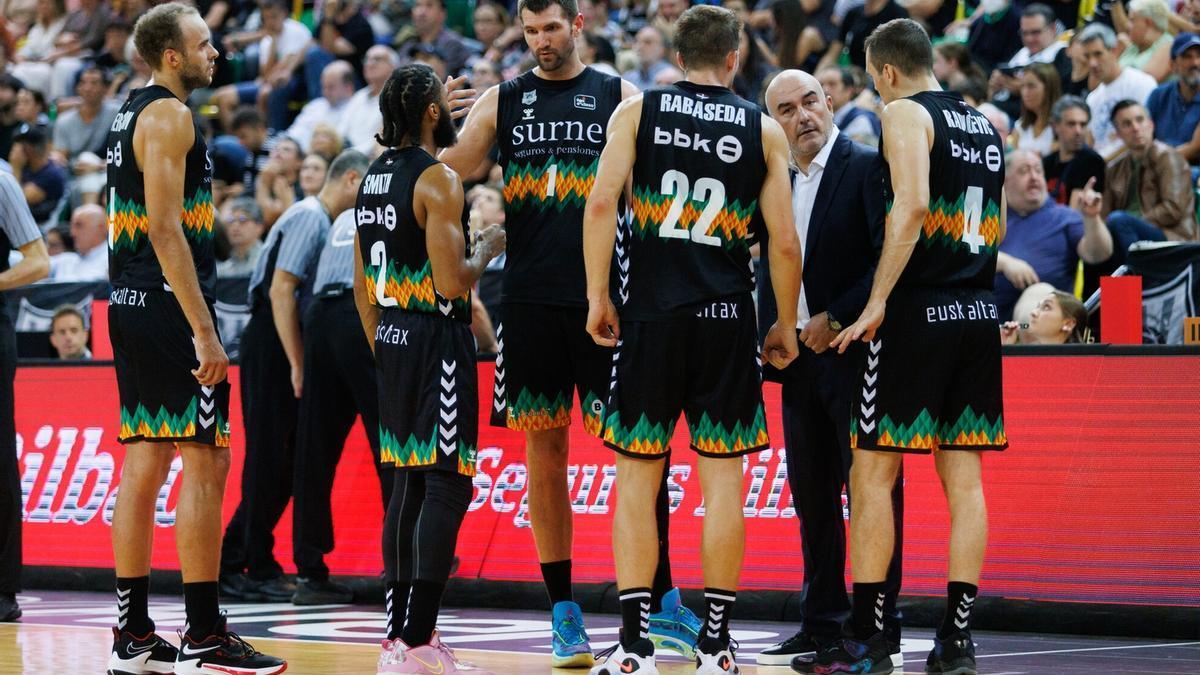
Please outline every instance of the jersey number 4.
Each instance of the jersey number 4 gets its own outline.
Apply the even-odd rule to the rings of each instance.
[[[661,195],[673,197],[665,218],[659,229],[659,237],[687,239],[699,244],[714,246],[721,246],[721,241],[719,237],[707,234],[713,222],[724,206],[726,194],[725,187],[719,180],[707,177],[696,180],[694,194],[689,189],[690,181],[685,174],[677,170],[669,170],[663,174]],[[689,230],[676,228],[681,218],[688,203],[692,199],[706,202],[699,217]]]
[[[969,186],[966,191],[963,210],[964,224],[961,241],[969,246],[972,254],[979,254],[982,247],[986,245],[986,241],[981,232],[981,227],[983,204],[983,192],[981,187]]]

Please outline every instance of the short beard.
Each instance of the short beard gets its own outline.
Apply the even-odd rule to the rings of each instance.
[[[190,63],[180,72],[180,81],[183,87],[189,92],[202,88],[207,87],[211,84],[212,78],[208,71],[208,63],[194,69]]]
[[[540,68],[546,72],[554,72],[562,68],[573,54],[575,50],[575,45],[573,39],[566,50],[562,53],[552,50],[552,60],[548,64],[543,62],[541,58],[535,53],[535,58]]]
[[[441,112],[433,132],[433,138],[435,147],[440,148],[446,148],[455,145],[457,141],[457,131],[454,124],[450,110],[446,104],[442,104],[441,108]]]

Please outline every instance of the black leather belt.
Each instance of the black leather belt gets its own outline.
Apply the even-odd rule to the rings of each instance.
[[[341,284],[327,284],[316,292],[315,297],[323,299],[338,298],[343,296],[352,292],[352,287]]]

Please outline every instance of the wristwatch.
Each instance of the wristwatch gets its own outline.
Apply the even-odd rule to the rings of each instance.
[[[827,311],[826,312],[829,326],[832,330],[840,332],[843,328],[842,324],[833,316],[831,312]]]

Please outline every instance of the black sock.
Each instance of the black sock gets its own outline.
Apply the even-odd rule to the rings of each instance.
[[[117,625],[120,630],[127,631],[137,636],[145,636],[154,631],[154,624],[148,614],[148,594],[149,576],[125,578],[118,577],[116,585],[117,595],[118,618]]]
[[[670,496],[668,490],[667,477],[671,463],[667,460],[664,464],[664,472],[656,502],[655,513],[658,536],[658,561],[652,585],[651,612],[657,613],[662,611],[662,598],[674,588],[671,571],[669,551]]]
[[[736,591],[730,591],[706,587],[705,591],[706,613],[706,623],[704,629],[704,636],[727,643],[729,638],[728,628],[733,606],[736,600]]]
[[[640,639],[648,638],[650,606],[650,588],[640,587],[623,590],[619,593],[619,597],[622,620],[621,645],[627,646]]]
[[[387,616],[387,640],[394,640],[400,637],[407,611],[410,584],[399,582],[386,582],[385,605]]]
[[[194,640],[201,640],[212,634],[220,618],[217,581],[206,582],[184,583],[183,585],[188,637]]]
[[[573,601],[572,582],[572,560],[568,559],[546,563],[541,563],[540,567],[551,605],[561,602]]]
[[[865,640],[884,629],[884,622],[885,582],[860,583],[856,581],[853,585],[852,614],[852,623],[855,640]]]
[[[413,581],[408,602],[407,615],[401,635],[404,642],[411,647],[428,644],[436,625],[441,599],[445,584],[437,582],[417,579]]]
[[[957,633],[969,633],[971,615],[978,590],[977,586],[970,583],[950,581],[947,587],[947,608],[941,625],[937,633],[938,640],[944,640]]]

